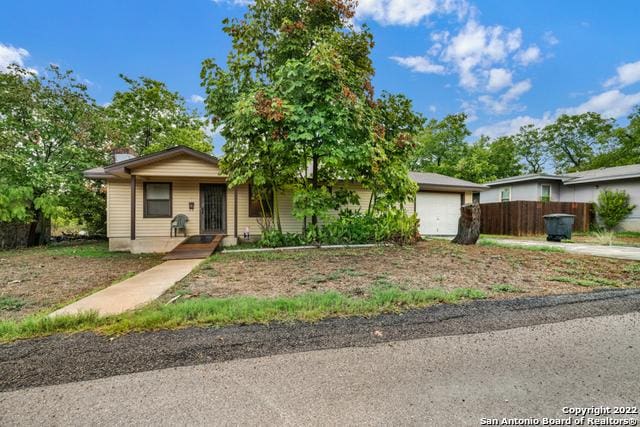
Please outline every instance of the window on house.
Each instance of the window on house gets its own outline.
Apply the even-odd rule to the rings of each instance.
[[[478,192],[473,192],[472,197],[472,202],[475,203],[480,203],[480,193]]]
[[[501,189],[500,194],[500,201],[503,202],[507,202],[511,200],[511,189],[510,187],[506,187],[506,188]]]
[[[171,183],[160,183],[144,182],[144,218],[172,218],[172,191]]]
[[[254,218],[267,217],[271,217],[272,215],[273,192],[270,190],[261,190],[260,192],[256,191],[252,185],[249,185],[249,217]]]
[[[544,202],[548,202],[551,201],[551,185],[547,184],[542,184],[541,187],[541,196],[540,200]]]

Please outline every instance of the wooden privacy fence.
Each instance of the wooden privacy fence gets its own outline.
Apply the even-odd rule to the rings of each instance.
[[[512,202],[481,203],[481,233],[486,234],[509,235],[520,236],[546,234],[543,215],[558,213],[575,214],[574,231],[585,232],[589,231],[592,213],[592,203],[566,202],[510,201]]]

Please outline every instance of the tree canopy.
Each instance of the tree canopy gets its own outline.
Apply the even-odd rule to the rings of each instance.
[[[373,190],[382,192],[382,181],[391,181],[391,176],[399,180],[392,197],[388,186],[375,200],[406,200],[417,189],[408,179],[406,162],[397,161],[411,145],[409,141],[419,119],[411,110],[411,102],[405,98],[385,95],[377,101],[371,82],[374,70],[369,55],[374,42],[367,26],[357,29],[350,23],[355,13],[355,2],[350,0],[257,0],[242,19],[226,20],[224,30],[232,38],[232,48],[227,57],[225,67],[212,59],[204,60],[201,78],[207,94],[206,107],[225,139],[222,168],[229,175],[232,185],[249,182],[256,186],[269,187],[274,195],[288,186],[294,193],[294,213],[301,218],[310,217],[313,224],[332,209],[354,197],[332,189],[340,182],[355,180],[365,183]]]
[[[121,79],[128,85],[127,91],[117,91],[114,95],[111,103],[107,106],[106,111],[110,123],[109,136],[114,146],[132,148],[138,155],[148,154],[178,145],[184,145],[203,152],[211,153],[213,149],[211,142],[204,131],[206,124],[204,120],[198,116],[196,112],[187,109],[183,97],[176,92],[170,91],[164,83],[147,77],[141,77],[136,80],[120,74]]]
[[[0,221],[37,221],[41,238],[45,237],[49,218],[71,213],[76,217],[101,224],[104,201],[99,184],[87,182],[82,175],[83,170],[106,162],[106,124],[100,108],[88,94],[86,86],[78,81],[71,71],[63,71],[53,64],[41,76],[18,66],[11,66],[8,72],[0,73],[0,195]]]

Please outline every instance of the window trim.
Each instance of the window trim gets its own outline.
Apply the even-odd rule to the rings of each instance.
[[[263,217],[261,213],[257,215],[252,215],[252,207],[251,209],[252,203],[253,190],[252,192],[253,185],[252,184],[248,184],[248,217],[251,218],[261,218]],[[266,215],[267,218],[271,218],[274,214],[271,212],[267,212]],[[271,204],[273,205],[273,200],[272,198]]]
[[[506,187],[501,187],[498,193],[498,201],[501,202],[510,202],[512,197],[512,187],[510,186]],[[508,190],[509,191],[509,195],[508,200],[503,200],[502,195],[502,194],[504,190]]]
[[[161,182],[149,181],[147,182],[143,182],[143,218],[173,218],[173,193],[172,182]],[[170,207],[168,216],[164,215],[156,215],[148,213],[147,198],[147,184],[164,184],[169,186],[169,207]],[[166,200],[164,199],[150,199],[153,200]]]
[[[540,187],[540,201],[545,202],[550,202],[552,197],[552,185],[550,184],[541,184]],[[549,191],[548,200],[543,200],[543,190],[542,190],[545,186],[549,188]]]

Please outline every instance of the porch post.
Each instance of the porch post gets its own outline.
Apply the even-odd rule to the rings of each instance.
[[[234,188],[234,237],[237,238],[238,236],[238,188],[236,185]]]
[[[130,199],[131,203],[130,210],[130,239],[135,241],[136,237],[136,176],[131,174],[130,187],[131,196]]]

